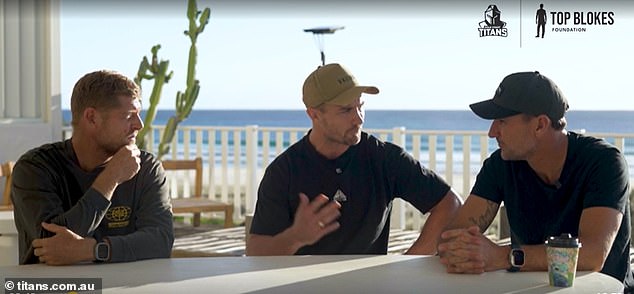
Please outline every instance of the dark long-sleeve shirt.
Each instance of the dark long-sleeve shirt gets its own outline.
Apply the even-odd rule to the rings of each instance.
[[[103,197],[101,193],[91,188],[93,182],[106,166],[100,166],[89,172],[83,171],[78,165],[70,140],[66,141],[43,145],[27,152],[17,161],[13,171],[12,194],[16,226],[18,231],[20,264],[38,263],[31,244],[34,239],[52,237],[52,233],[42,229],[40,222],[53,223],[62,226],[85,238],[95,238],[98,242],[107,237],[111,245],[111,262],[118,262],[154,258],[169,257],[174,239],[171,207],[168,196],[164,170],[160,163],[152,154],[141,151],[140,171],[131,179],[117,186],[110,201]]]

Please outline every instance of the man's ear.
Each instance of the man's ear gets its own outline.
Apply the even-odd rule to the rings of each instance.
[[[313,107],[308,107],[306,110],[306,112],[309,117],[312,121],[314,121],[318,119],[320,114],[318,109]]]
[[[84,110],[82,118],[86,123],[88,126],[95,127],[101,119],[100,113],[94,108],[92,107],[88,107]]]
[[[537,117],[537,121],[536,132],[542,132],[548,130],[551,124],[551,122],[550,118],[546,115],[540,115]]]

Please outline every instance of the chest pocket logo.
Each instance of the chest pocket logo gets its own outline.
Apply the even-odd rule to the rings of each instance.
[[[109,208],[107,212],[105,217],[108,222],[108,228],[119,228],[128,226],[131,213],[131,208],[127,206],[118,206]]]

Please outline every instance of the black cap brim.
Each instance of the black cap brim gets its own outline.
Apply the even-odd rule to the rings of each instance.
[[[515,115],[521,113],[516,111],[505,108],[498,105],[493,102],[493,99],[487,100],[471,104],[470,107],[473,112],[480,117],[484,119],[498,119]]]

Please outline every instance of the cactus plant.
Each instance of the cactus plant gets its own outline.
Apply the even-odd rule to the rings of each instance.
[[[159,159],[168,153],[179,123],[186,119],[190,114],[199,94],[200,86],[200,82],[195,78],[197,58],[197,50],[196,43],[198,35],[202,33],[209,20],[210,14],[210,9],[206,8],[202,11],[198,11],[196,0],[188,0],[187,15],[189,22],[189,29],[183,33],[189,37],[191,44],[189,49],[189,53],[186,84],[186,88],[184,92],[178,91],[176,95],[175,114],[170,117],[167,123],[159,144],[157,155]],[[173,72],[166,74],[169,61],[158,61],[157,55],[160,45],[157,45],[152,48],[152,65],[147,61],[147,57],[144,57],[140,65],[135,82],[140,86],[143,79],[149,80],[154,79],[154,85],[150,99],[150,104],[144,120],[144,127],[140,132],[136,142],[140,148],[146,149],[147,145],[148,134],[151,130],[151,125],[156,114],[156,106],[160,99],[162,89],[165,83],[168,83],[172,76]]]
[[[134,79],[135,83],[140,86],[143,79],[151,80],[154,79],[154,86],[149,99],[150,105],[146,113],[144,120],[144,126],[140,131],[137,137],[137,145],[142,149],[147,149],[147,143],[148,135],[152,130],[152,123],[156,115],[156,108],[160,100],[164,84],[168,83],[173,74],[173,70],[167,75],[167,70],[169,65],[169,61],[158,61],[158,51],[161,47],[160,45],[156,45],[151,48],[152,56],[152,64],[149,63],[147,57],[143,57],[137,75]]]

